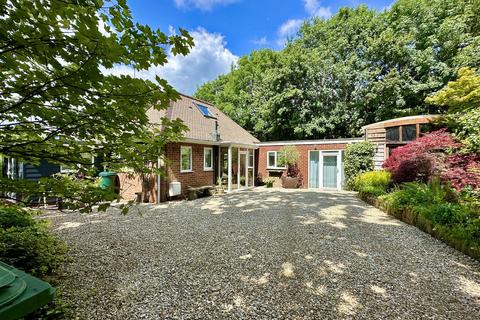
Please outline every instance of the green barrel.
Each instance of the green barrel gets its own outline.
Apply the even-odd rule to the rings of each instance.
[[[56,290],[47,283],[24,272],[14,268],[0,261],[0,319],[5,320],[14,320],[25,316],[36,310],[53,300]]]
[[[115,184],[115,180],[116,174],[115,172],[111,172],[103,171],[105,172],[100,172],[99,175],[102,178],[100,184],[100,188],[103,189],[114,188]]]

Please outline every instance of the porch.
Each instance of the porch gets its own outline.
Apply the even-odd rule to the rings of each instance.
[[[220,181],[224,189],[228,192],[243,189],[255,187],[256,166],[255,159],[255,151],[257,147],[250,145],[226,144],[221,144],[218,149],[219,156],[218,157],[216,181],[217,186]]]

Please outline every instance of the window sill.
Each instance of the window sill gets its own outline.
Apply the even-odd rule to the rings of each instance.
[[[180,170],[180,173],[193,173],[193,170]]]
[[[267,171],[283,171],[287,169],[285,168],[273,167],[269,167],[268,169],[267,167]]]
[[[205,173],[206,172],[210,172],[214,171],[213,168],[204,168]]]

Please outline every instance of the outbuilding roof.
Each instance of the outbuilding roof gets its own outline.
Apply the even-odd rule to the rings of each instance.
[[[363,127],[362,126],[362,130],[368,129],[379,128],[383,128],[404,125],[421,123],[425,123],[433,121],[434,119],[440,117],[440,115],[417,115],[415,116],[410,116],[392,119],[370,124]]]

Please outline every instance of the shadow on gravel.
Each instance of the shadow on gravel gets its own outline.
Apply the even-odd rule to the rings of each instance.
[[[61,290],[71,299],[76,301],[74,308],[78,314],[91,319],[164,319],[212,319],[333,319],[344,318],[367,319],[418,319],[425,318],[448,319],[477,319],[480,312],[480,264],[413,227],[399,221],[358,200],[354,193],[272,189],[258,189],[193,201],[141,207],[145,214],[123,216],[114,212],[101,216],[73,215],[54,219],[55,231],[72,246],[75,261],[67,268]]]

